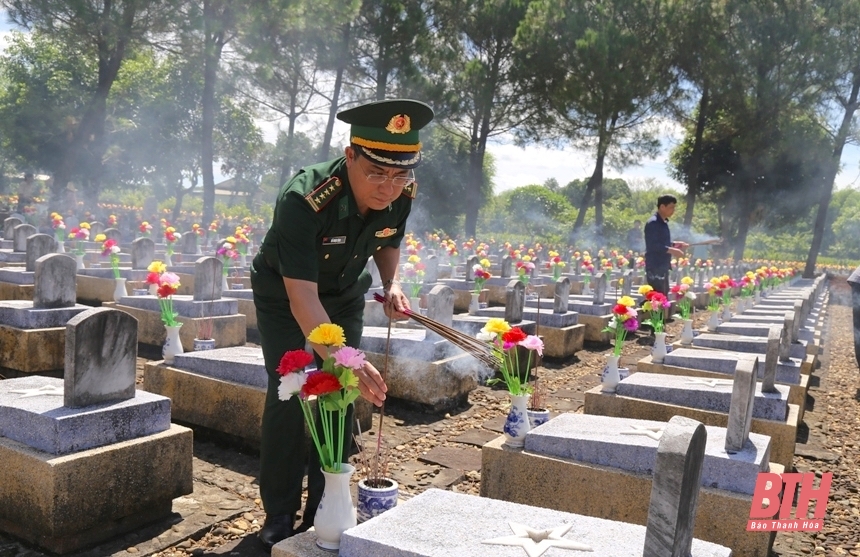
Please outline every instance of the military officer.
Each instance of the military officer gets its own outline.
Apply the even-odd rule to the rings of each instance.
[[[286,402],[278,399],[279,376],[275,370],[284,352],[304,347],[307,334],[319,324],[333,322],[344,328],[347,345],[358,348],[363,328],[364,296],[372,281],[365,267],[370,256],[374,258],[386,293],[385,314],[400,318],[409,304],[397,281],[400,245],[417,186],[413,171],[421,159],[418,131],[433,119],[433,110],[422,102],[400,99],[370,103],[341,112],[337,117],[350,125],[350,142],[341,158],[301,169],[280,191],[275,205],[273,222],[252,265],[251,280],[265,364],[269,380],[262,422],[260,492],[267,519],[258,537],[269,548],[280,540],[310,528],[325,484],[315,451],[306,451],[303,417],[296,396]],[[362,397],[381,406],[387,388],[377,370],[369,363],[358,373]],[[308,498],[300,526],[294,527],[295,513],[300,510],[302,482],[307,458]],[[350,443],[350,430],[342,437]],[[314,347],[320,363],[320,347]],[[351,427],[351,416],[345,421]]]

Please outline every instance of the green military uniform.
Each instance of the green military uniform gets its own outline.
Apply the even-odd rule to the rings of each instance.
[[[332,161],[304,168],[282,188],[277,198],[273,222],[252,265],[251,279],[266,368],[269,381],[262,426],[260,492],[265,510],[270,515],[293,514],[300,509],[306,449],[302,412],[296,397],[284,402],[278,398],[279,375],[275,371],[284,352],[305,347],[305,336],[293,316],[282,277],[317,282],[320,300],[331,321],[344,328],[347,345],[358,348],[363,326],[364,296],[371,284],[371,277],[365,268],[369,257],[382,248],[400,246],[416,186],[411,184],[386,210],[372,211],[364,218],[360,214],[348,180],[345,157]],[[324,483],[315,451],[310,451],[308,466],[309,496],[306,515],[314,512],[321,496]],[[348,430],[343,438],[348,442],[352,438]],[[351,426],[353,420],[348,417],[346,423]]]

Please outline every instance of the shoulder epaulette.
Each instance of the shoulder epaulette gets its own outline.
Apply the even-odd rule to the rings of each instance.
[[[305,197],[306,200],[316,213],[320,211],[339,193],[342,188],[341,180],[337,177],[332,177],[322,183],[315,189]]]
[[[418,186],[417,182],[412,182],[408,185],[404,187],[403,193],[414,200],[416,198]]]

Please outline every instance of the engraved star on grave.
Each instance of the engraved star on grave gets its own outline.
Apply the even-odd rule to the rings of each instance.
[[[21,394],[20,398],[27,398],[39,396],[64,396],[64,388],[54,385],[47,385],[37,388],[17,390],[9,391],[12,393],[17,394]]]
[[[552,529],[538,530],[525,525],[513,522],[508,523],[515,535],[493,538],[481,542],[485,544],[495,545],[518,546],[523,547],[528,557],[539,557],[549,549],[553,547],[583,551],[594,551],[590,546],[571,540],[564,539],[563,536],[572,528],[573,524],[562,525]]]
[[[623,431],[619,434],[626,435],[645,435],[655,440],[659,440],[661,439],[664,428],[656,426],[652,427],[633,424],[631,426],[635,431]]]
[[[713,379],[689,378],[687,381],[688,384],[704,385],[712,388],[717,387],[729,386],[733,385],[733,381],[729,380]]]

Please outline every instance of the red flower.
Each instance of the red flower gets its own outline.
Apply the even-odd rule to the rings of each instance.
[[[318,396],[328,394],[337,391],[341,389],[340,381],[332,374],[322,371],[316,371],[308,374],[307,380],[301,391],[302,398],[306,398],[312,395]]]
[[[177,289],[174,285],[163,283],[158,287],[157,293],[160,298],[166,298],[171,295],[176,293]]]
[[[526,339],[527,335],[520,327],[514,327],[502,335],[502,340],[507,343],[516,344]]]
[[[160,277],[159,273],[153,272],[149,272],[146,279],[146,283],[151,285],[153,284],[158,285],[160,281]]]
[[[310,364],[315,359],[312,355],[303,350],[292,350],[285,353],[281,359],[276,371],[281,375],[286,375],[289,373],[302,370],[306,366]]]
[[[107,239],[103,244],[103,248],[104,250],[108,250],[117,245],[117,244],[116,240],[112,239]]]
[[[616,304],[613,309],[612,312],[617,315],[626,315],[628,307],[622,304]]]

